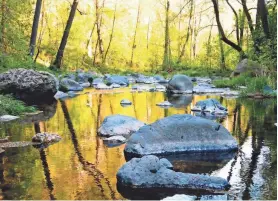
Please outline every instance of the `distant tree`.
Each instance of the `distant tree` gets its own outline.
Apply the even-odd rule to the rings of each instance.
[[[56,55],[56,58],[53,64],[54,67],[59,68],[61,67],[63,57],[65,48],[66,46],[70,31],[75,15],[79,1],[80,0],[73,0],[73,4],[72,4],[70,12],[65,29],[62,37],[58,51]]]

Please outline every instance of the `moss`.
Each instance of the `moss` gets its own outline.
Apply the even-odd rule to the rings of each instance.
[[[36,108],[31,106],[28,106],[23,102],[19,100],[17,100],[11,96],[9,95],[0,95],[0,115],[7,115],[5,114],[14,115],[22,115],[25,113],[35,112],[36,110]]]

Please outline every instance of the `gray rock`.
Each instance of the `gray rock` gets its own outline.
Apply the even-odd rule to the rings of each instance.
[[[98,134],[102,136],[119,136],[117,135],[124,136],[128,136],[135,132],[141,127],[145,125],[144,123],[134,118],[129,116],[119,115],[112,115],[105,118],[101,126],[98,131]]]
[[[20,69],[13,69],[4,73],[0,73],[0,92],[5,93],[14,94],[18,98],[28,101],[45,101],[53,98],[57,91],[58,85],[57,78],[53,75],[47,72],[38,71],[19,68]]]
[[[85,83],[80,83],[80,84],[83,88],[87,88],[91,86],[92,85],[88,82],[83,82]]]
[[[218,93],[220,94],[226,92],[231,90],[228,88],[215,88],[215,86],[206,84],[207,85],[202,84],[204,85],[199,85],[199,84],[195,86],[194,85],[193,92],[198,94],[201,93]]]
[[[226,128],[220,124],[206,119],[186,114],[184,115],[174,115],[159,120],[151,124],[142,127],[135,133],[131,136],[125,147],[125,153],[131,155],[140,156],[154,154],[159,155],[159,154],[163,155],[167,154],[189,152],[206,152],[227,151],[236,150],[238,146],[236,141]]]
[[[155,75],[154,78],[158,83],[167,83],[168,82],[163,76],[159,75]]]
[[[129,84],[129,82],[126,76],[112,75],[106,79],[107,83],[107,85],[117,84],[123,86],[128,86]]]
[[[193,88],[193,84],[190,78],[185,75],[174,75],[170,81],[169,81],[167,90],[173,93],[192,93]]]
[[[121,86],[121,85],[113,83],[113,84],[109,86],[112,88],[120,88]]]
[[[165,101],[158,103],[155,105],[165,107],[169,107],[174,106],[168,101]]]
[[[213,81],[209,78],[205,77],[195,77],[196,82],[199,83],[207,83],[209,84]]]
[[[20,141],[18,142],[10,142],[0,143],[0,148],[11,148],[24,147],[32,145],[36,145],[39,143],[33,142],[24,141]]]
[[[154,87],[153,87],[149,85],[133,85],[132,87],[132,91],[140,91],[138,92],[147,91],[154,91],[155,90]]]
[[[166,91],[166,87],[162,85],[158,84],[155,85],[155,90],[158,91]]]
[[[118,142],[122,143],[126,142],[126,138],[122,136],[111,136],[113,137],[105,138],[102,140],[109,143],[120,143]]]
[[[102,84],[104,84],[104,82],[102,78],[96,78],[94,79],[93,80],[93,85]]]
[[[107,84],[101,83],[99,83],[95,85],[94,86],[95,89],[103,90],[108,89],[112,89],[112,87],[105,85]]]
[[[117,174],[117,180],[119,185],[135,188],[158,188],[169,189],[176,188],[183,189],[206,190],[212,191],[217,190],[227,190],[230,186],[228,182],[223,178],[205,175],[193,174],[177,172],[174,171],[165,166],[165,162],[161,162],[162,159],[152,155],[151,155],[140,158],[134,158],[125,164],[121,167]]]
[[[242,59],[244,60],[240,61],[236,67],[236,68],[232,74],[232,76],[235,76],[244,73],[249,73],[255,76],[264,74],[262,69],[264,69],[261,65],[256,62],[246,59]]]
[[[132,105],[132,102],[126,99],[122,99],[124,100],[121,100],[120,104],[125,105]]]
[[[197,198],[196,196],[192,196],[181,194],[176,194],[176,195],[169,197],[167,197],[161,200],[167,201],[170,200],[185,200],[192,201],[197,199]]]
[[[67,78],[63,78],[60,82],[60,87],[62,87],[62,88],[67,90],[68,91],[82,91],[83,89],[83,87],[77,82],[73,80]]]
[[[19,117],[18,116],[8,115],[4,115],[0,116],[0,122],[6,122],[18,119]]]
[[[236,96],[236,97],[240,95],[241,94],[237,91],[232,91],[228,90],[226,91],[222,93],[221,92],[221,96],[226,96],[224,97],[229,96]]]
[[[93,76],[95,75],[90,72],[80,72],[78,73],[77,73],[76,77],[76,81],[79,83],[88,83],[88,79],[91,78],[95,77]]]
[[[194,111],[198,111],[209,112],[213,114],[226,114],[228,113],[226,108],[219,103],[220,102],[215,99],[205,99],[207,100],[199,101],[197,102],[195,106],[190,110]]]
[[[69,97],[69,95],[68,94],[61,91],[58,91],[54,96],[54,97],[56,100],[63,99]]]
[[[36,135],[32,137],[32,142],[37,142],[43,144],[53,143],[58,142],[62,139],[61,138],[60,136],[56,134],[44,133],[37,133]]]

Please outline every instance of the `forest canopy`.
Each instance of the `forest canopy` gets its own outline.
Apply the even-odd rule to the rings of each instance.
[[[26,67],[32,67],[34,64],[68,70],[82,69],[104,71],[104,69],[123,71],[146,71],[157,72],[161,70],[170,71],[191,68],[225,70],[234,69],[239,61],[247,57],[260,63],[267,68],[268,72],[276,72],[277,22],[276,0],[145,0],[61,0],[57,1],[47,0],[1,0],[1,68]]]

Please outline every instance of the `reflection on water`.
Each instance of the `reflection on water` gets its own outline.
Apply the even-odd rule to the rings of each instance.
[[[55,103],[50,111],[56,110],[56,113],[33,120],[22,121],[0,125],[0,136],[11,136],[11,141],[29,141],[36,132],[45,132],[58,133],[63,138],[60,142],[43,149],[38,149],[31,147],[8,149],[0,160],[0,199],[7,199],[107,199],[134,199],[130,193],[123,192],[119,193],[117,189],[116,172],[126,162],[123,153],[124,145],[113,147],[107,147],[95,133],[106,116],[113,114],[120,114],[134,117],[146,123],[151,123],[161,118],[175,114],[191,113],[190,109],[197,101],[209,98],[216,98],[228,109],[229,113],[228,117],[215,120],[221,123],[232,133],[240,145],[238,153],[227,155],[223,154],[205,155],[185,155],[169,156],[168,159],[172,161],[175,169],[185,172],[206,173],[228,179],[232,186],[225,198],[234,199],[276,199],[277,195],[276,188],[277,168],[276,153],[277,149],[276,144],[276,109],[277,105],[276,100],[227,99],[209,95],[199,96],[168,96],[161,92],[150,93],[152,92],[132,93],[122,89],[117,93],[102,93],[92,90],[75,98]],[[170,102],[175,106],[167,109],[160,108],[155,104],[165,100]],[[124,98],[134,102],[130,107],[122,107],[119,102]],[[152,199],[155,191],[148,194],[143,194],[145,199]],[[195,192],[197,196],[201,198],[200,192]],[[170,194],[165,193],[162,197]]]

